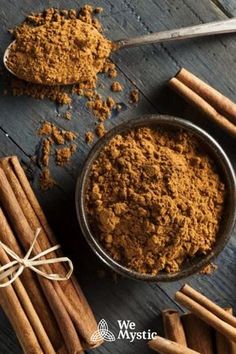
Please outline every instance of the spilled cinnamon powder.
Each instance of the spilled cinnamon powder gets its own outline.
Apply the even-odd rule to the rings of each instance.
[[[130,103],[138,103],[140,99],[140,95],[138,90],[137,89],[133,89],[130,93]]]
[[[115,100],[111,97],[109,97],[105,100],[103,100],[99,97],[94,98],[96,99],[92,99],[87,102],[87,106],[99,120],[99,121],[103,121],[110,117],[112,112],[112,110],[116,108],[116,104]]]
[[[123,89],[122,85],[117,81],[116,81],[114,82],[113,82],[111,86],[111,90],[114,92],[121,92]]]
[[[56,183],[51,175],[51,170],[50,172],[49,165],[50,157],[54,156],[55,161],[58,166],[63,166],[68,163],[69,163],[71,159],[77,148],[77,144],[74,143],[60,148],[55,148],[53,151],[53,146],[64,145],[72,142],[77,138],[77,134],[71,131],[61,129],[54,124],[47,121],[44,121],[38,131],[38,136],[43,136],[41,154],[39,161],[43,168],[40,178],[40,185],[43,190],[47,190],[51,188],[56,185]]]
[[[71,158],[75,152],[77,148],[77,145],[75,144],[73,144],[69,147],[57,148],[55,152],[55,154],[56,164],[59,166],[63,166],[68,163],[71,159]]]
[[[73,131],[64,130],[59,128],[55,125],[54,124],[47,121],[43,122],[39,130],[38,131],[38,135],[42,136],[44,135],[48,135],[56,144],[61,145],[65,144],[65,141],[70,141],[68,142],[75,140],[77,137],[76,133],[72,132]]]
[[[42,147],[42,153],[41,162],[43,166],[48,167],[49,164],[49,160],[51,151],[51,147],[53,143],[53,142],[51,138],[47,138],[43,140]]]
[[[65,89],[64,87],[58,85],[54,86],[49,86],[29,83],[22,80],[17,79],[13,79],[10,84],[12,93],[15,96],[20,96],[24,95],[32,97],[36,99],[42,100],[45,99],[49,99],[58,103],[59,104],[70,105],[72,101],[71,95],[70,94],[69,89]]]
[[[56,184],[55,180],[52,178],[51,173],[48,167],[47,167],[43,169],[40,176],[40,186],[42,190],[46,191],[54,187]]]
[[[176,130],[154,130],[144,127],[121,135],[116,135],[102,150],[91,168],[86,194],[86,206],[89,223],[92,231],[108,254],[119,263],[140,273],[155,275],[162,271],[170,273],[178,272],[184,263],[193,257],[208,254],[214,246],[219,228],[224,206],[225,186],[217,171],[215,162],[208,156],[199,142],[189,133]]]
[[[85,135],[85,140],[87,144],[91,144],[93,142],[94,138],[94,134],[90,131],[88,131]]]
[[[102,137],[106,134],[106,130],[103,123],[99,123],[96,127],[95,132],[97,136],[101,138]]]

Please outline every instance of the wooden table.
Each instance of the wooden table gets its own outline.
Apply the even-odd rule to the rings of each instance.
[[[31,179],[33,187],[53,227],[57,232],[66,252],[74,261],[79,280],[95,312],[97,319],[106,318],[110,328],[116,335],[118,330],[117,319],[135,321],[137,332],[149,329],[162,334],[160,311],[166,308],[180,308],[173,299],[174,293],[185,281],[163,284],[151,284],[113,277],[87,246],[79,230],[74,209],[74,194],[76,178],[90,148],[84,141],[84,133],[95,127],[95,119],[85,107],[85,99],[73,98],[73,119],[69,122],[60,117],[67,108],[46,100],[40,101],[27,97],[0,96],[1,113],[0,134],[0,151],[2,156],[16,154],[28,168],[28,174]],[[205,118],[194,112],[178,97],[164,86],[169,77],[173,77],[182,65],[199,76],[236,101],[236,34],[187,41],[169,44],[153,45],[121,51],[112,56],[119,72],[118,80],[126,87],[122,93],[113,94],[122,105],[122,111],[105,122],[108,129],[128,119],[137,117],[145,113],[168,113],[181,116],[194,121],[214,136],[222,145],[236,165],[235,141]],[[101,16],[107,35],[113,39],[140,34],[146,34],[156,31],[218,20],[236,16],[235,0],[115,0],[90,1],[93,5],[104,7],[104,12]],[[36,133],[41,121],[46,119],[63,128],[79,132],[78,144],[79,148],[71,163],[64,168],[53,166],[53,173],[60,186],[45,193],[41,191],[38,185],[39,165],[32,160],[40,146],[40,140]],[[197,275],[186,280],[222,306],[233,306],[236,311],[236,238],[234,234],[225,250],[217,260],[218,270],[210,276]],[[74,8],[78,7],[77,1],[69,0],[54,1],[40,0],[0,0],[0,43],[1,57],[10,40],[7,29],[21,22],[29,12],[42,10],[47,7]],[[112,343],[107,343],[93,352],[103,354],[110,353],[115,354],[150,353],[145,341],[136,341],[131,343],[127,340],[118,340]],[[17,340],[4,314],[0,311],[0,354],[22,353]],[[140,90],[141,102],[136,106],[129,104],[129,90],[136,87]],[[98,90],[104,95],[110,95],[111,79],[101,77],[100,81],[103,85]],[[86,1],[80,1],[81,6]]]

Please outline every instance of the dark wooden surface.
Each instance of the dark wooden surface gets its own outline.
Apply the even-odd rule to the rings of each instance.
[[[179,289],[183,281],[165,284],[150,284],[119,278],[115,280],[111,273],[96,258],[85,243],[78,227],[74,209],[74,193],[76,178],[90,148],[84,141],[84,133],[95,126],[95,118],[85,109],[85,99],[73,98],[73,119],[69,121],[62,120],[61,116],[66,107],[59,107],[47,100],[38,101],[28,97],[15,97],[0,95],[0,150],[1,156],[16,154],[28,168],[33,187],[53,227],[57,232],[66,252],[74,261],[78,278],[95,312],[97,319],[105,318],[114,334],[118,330],[116,320],[121,319],[129,319],[136,322],[137,331],[150,329],[162,333],[160,310],[170,307],[179,308],[173,299],[174,292]],[[119,72],[118,79],[126,89],[120,94],[114,94],[117,100],[122,103],[122,112],[110,118],[106,123],[107,130],[125,120],[137,117],[144,113],[170,113],[194,121],[213,135],[222,145],[236,166],[235,141],[204,118],[195,113],[178,97],[165,87],[165,82],[183,66],[200,76],[232,99],[236,100],[236,34],[161,45],[153,45],[121,51],[112,56]],[[211,21],[236,16],[235,0],[115,0],[90,1],[91,4],[104,7],[104,12],[101,16],[107,36],[114,39]],[[30,160],[39,147],[39,139],[35,133],[43,119],[49,120],[61,127],[79,132],[78,144],[79,148],[71,164],[64,168],[53,167],[53,172],[60,186],[46,193],[41,192],[38,185],[39,166]],[[186,280],[222,306],[233,306],[236,311],[236,237],[235,232],[227,247],[217,260],[218,270],[211,276],[196,275]],[[26,14],[53,6],[63,8],[75,8],[85,3],[71,0],[59,1],[33,0],[0,0],[0,56],[11,39],[6,30],[22,21]],[[144,354],[150,352],[145,341],[137,341],[133,343],[123,340],[108,343],[93,352],[103,354]],[[0,310],[0,354],[13,354],[22,353],[17,340],[4,314]],[[141,92],[141,101],[137,107],[131,106],[128,101],[128,91],[136,86]],[[111,80],[101,76],[100,82],[105,86],[99,91],[105,95],[108,94]],[[3,86],[1,78],[1,91]]]

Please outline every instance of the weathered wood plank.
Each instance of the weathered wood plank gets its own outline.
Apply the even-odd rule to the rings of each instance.
[[[236,4],[234,0],[213,0],[213,1],[226,15],[230,17],[234,17],[236,14]]]
[[[0,339],[1,340],[0,351],[2,353],[8,353],[21,354],[22,352],[19,346],[17,339],[11,326],[9,322],[6,317],[2,311],[0,311],[0,334],[1,332]]]

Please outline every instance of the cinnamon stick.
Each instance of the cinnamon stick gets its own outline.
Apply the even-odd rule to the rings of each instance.
[[[217,110],[220,113],[228,118],[232,123],[236,124],[236,104],[228,98],[212,87],[187,70],[182,68],[176,76],[177,79],[187,86],[201,97]]]
[[[181,290],[176,293],[175,298],[178,302],[184,306],[194,314],[205,322],[224,335],[230,339],[235,342],[236,340],[236,330],[228,321],[228,316],[233,317],[227,313],[227,316],[222,316],[221,311],[219,311],[219,306],[215,305],[208,299],[204,300],[205,297],[192,289],[192,288],[188,286],[184,286]],[[217,317],[216,313],[221,314],[221,317]],[[193,297],[190,297],[192,293]],[[220,319],[224,317],[224,320]]]
[[[21,280],[24,287],[31,300],[36,312],[39,317],[46,332],[52,344],[56,351],[60,349],[63,345],[63,340],[59,330],[59,328],[52,313],[48,303],[41,289],[36,276],[29,269],[25,269],[21,276]],[[17,242],[15,237],[1,208],[0,209],[0,240],[4,243],[11,249],[19,256],[23,259],[23,253]]]
[[[33,329],[19,301],[14,289],[12,285],[7,286],[9,287],[4,288],[0,288],[0,303],[10,322],[24,351],[24,353],[29,354],[45,354],[40,346],[40,345]],[[0,252],[2,256],[2,251],[0,248]]]
[[[230,134],[234,137],[236,137],[236,125],[235,125],[225,117],[218,112],[217,110],[201,97],[187,86],[179,80],[176,78],[172,78],[169,82],[169,86],[175,91],[179,94],[189,103],[194,106],[205,115],[209,117],[211,119],[217,124],[223,128]]]
[[[181,315],[181,320],[183,324],[184,329],[187,341],[187,346],[192,349],[196,350],[202,354],[214,354],[213,341],[213,332],[212,328],[200,319],[193,314],[189,313],[182,316]]]
[[[198,303],[202,305],[210,311],[226,322],[235,327],[236,327],[236,317],[235,317],[230,313],[226,311],[222,308],[209,299],[208,298],[197,291],[190,286],[186,284],[182,287],[181,292],[182,292],[198,302]]]
[[[32,327],[32,335],[36,337],[42,350],[46,354],[54,354],[56,353],[41,322],[25,289],[20,279],[18,277],[12,285],[12,289],[15,290],[15,293],[22,307],[29,322]],[[0,264],[3,265],[7,264],[11,261],[4,250],[0,246]],[[24,334],[24,327],[22,327],[21,330]],[[1,289],[1,292],[4,292],[4,289]]]
[[[57,243],[54,235],[48,224],[45,216],[34,194],[30,185],[18,160],[16,157],[10,157],[1,160],[0,163],[6,175],[21,208],[31,228],[36,229],[42,226],[42,232],[38,242],[41,249],[46,249]],[[62,282],[61,281],[57,289],[60,293],[61,300],[62,300],[73,321],[76,328],[82,337],[87,347],[95,347],[101,344],[101,342],[95,343],[91,341],[91,336],[97,328],[97,324],[93,314],[81,289],[74,277],[72,277],[72,281]],[[61,274],[65,274],[65,269],[63,265],[59,263],[52,265],[53,272]],[[55,257],[56,253],[51,253],[49,257]]]
[[[175,310],[169,309],[162,311],[162,315],[164,328],[165,336],[166,338],[175,342],[184,345],[182,346],[187,346],[187,344],[184,330],[183,325],[181,321],[179,312]]]
[[[236,354],[236,343],[233,342],[223,335],[216,331],[215,333],[216,343],[216,353],[219,354],[225,353],[230,354]],[[232,308],[227,308],[229,309],[225,309],[225,311],[231,314],[233,314]]]
[[[186,347],[182,345],[169,340],[158,336],[155,337],[155,338],[148,342],[149,347],[154,350],[158,352],[160,352],[164,354],[200,354],[200,353]]]
[[[42,277],[38,277],[40,284],[49,303],[60,328],[63,337],[69,353],[80,353],[83,351],[82,346],[73,324],[65,308],[63,303],[55,290],[59,285],[55,281],[53,285],[49,280]],[[26,251],[27,251],[32,243],[34,236],[34,231],[30,227],[26,218],[16,198],[4,172],[0,167],[0,201],[4,208],[14,228],[19,240]],[[38,243],[36,241],[33,252],[34,256],[42,251]],[[42,270],[48,273],[51,273],[51,268],[47,265],[43,265]]]

